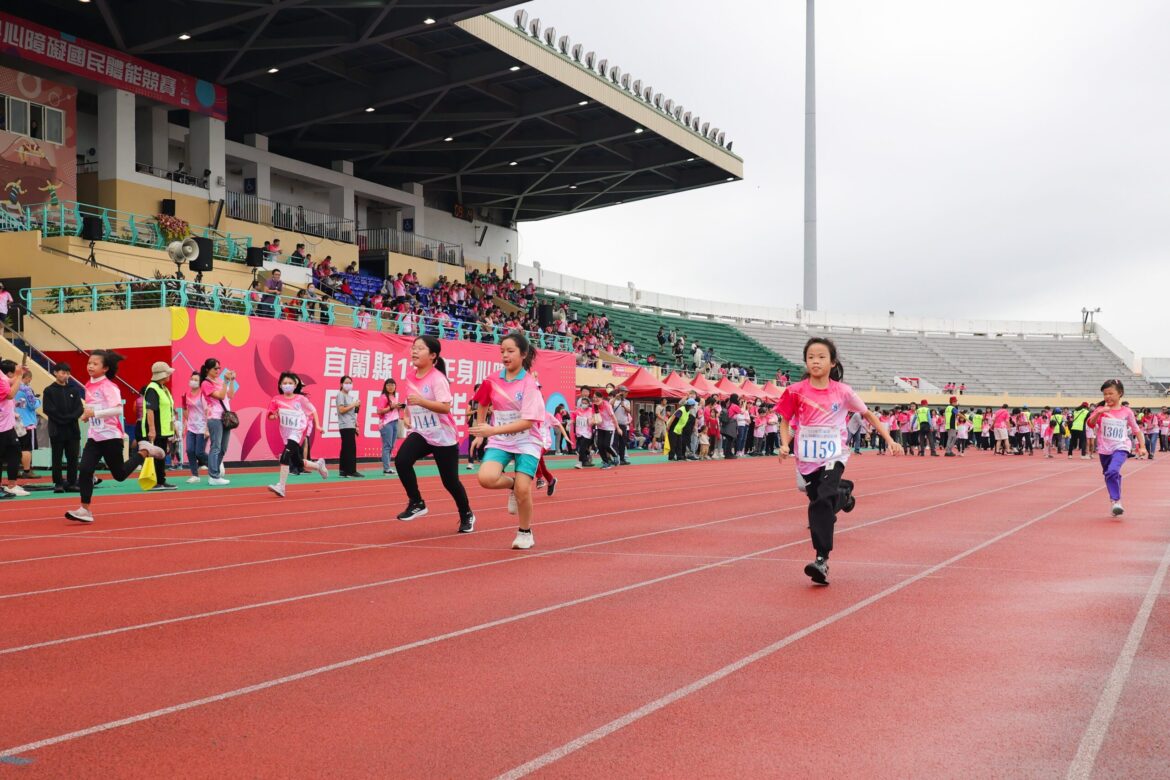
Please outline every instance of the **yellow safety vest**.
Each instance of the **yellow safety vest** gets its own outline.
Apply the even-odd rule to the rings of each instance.
[[[164,387],[153,381],[147,385],[147,391],[153,388],[157,393],[159,400],[159,406],[156,435],[167,437],[173,436],[174,405],[171,393]],[[144,408],[144,415],[149,411]],[[145,423],[142,429],[146,430]]]
[[[929,408],[924,406],[919,408],[916,413],[916,421],[918,425],[921,425],[929,422]]]
[[[689,412],[685,408],[680,411],[679,421],[676,424],[673,432],[676,434],[681,434],[690,418]]]
[[[1079,409],[1073,413],[1071,428],[1074,431],[1080,431],[1084,430],[1086,420],[1089,415],[1089,409]]]

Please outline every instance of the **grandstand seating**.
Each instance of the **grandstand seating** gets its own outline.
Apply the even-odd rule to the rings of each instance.
[[[687,319],[602,305],[573,299],[544,296],[544,300],[560,303],[565,302],[582,317],[592,314],[607,316],[616,339],[631,341],[641,361],[651,354],[655,354],[659,365],[672,366],[673,356],[658,344],[657,335],[659,327],[673,328],[690,342],[695,340],[705,349],[713,349],[719,362],[753,367],[761,381],[768,379],[780,368],[799,374],[799,367],[744,333],[725,323],[706,319]],[[690,354],[685,354],[682,367],[690,371],[694,368]]]
[[[895,377],[916,377],[942,388],[947,383],[966,384],[969,394],[1050,394],[1057,391],[1062,395],[1095,397],[1104,378],[1121,377],[1132,395],[1157,395],[1156,388],[1143,378],[1132,373],[1119,358],[1096,340],[1039,338],[995,338],[831,331],[775,325],[743,324],[739,329],[781,354],[798,361],[805,341],[812,335],[828,335],[838,344],[846,370],[846,381],[860,389],[899,390]]]

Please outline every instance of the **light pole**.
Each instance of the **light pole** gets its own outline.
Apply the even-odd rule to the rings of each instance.
[[[807,0],[806,21],[806,76],[805,99],[805,161],[804,172],[805,182],[804,205],[804,277],[803,308],[807,311],[817,310],[817,241],[816,218],[816,127],[815,104],[815,51],[814,0]]]

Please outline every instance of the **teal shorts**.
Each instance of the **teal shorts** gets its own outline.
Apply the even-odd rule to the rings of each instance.
[[[487,448],[483,457],[484,462],[492,462],[499,463],[505,471],[510,463],[515,462],[515,471],[534,479],[539,465],[539,458],[528,454],[517,454],[493,448]]]

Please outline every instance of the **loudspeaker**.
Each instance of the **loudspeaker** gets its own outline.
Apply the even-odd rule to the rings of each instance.
[[[176,216],[176,201],[173,199],[163,199],[161,202],[160,214],[167,216]]]
[[[83,240],[90,241],[99,241],[104,239],[104,234],[102,221],[100,217],[93,215],[84,215],[82,218],[82,229],[81,236]]]
[[[213,270],[213,243],[212,239],[203,237],[192,237],[199,247],[199,253],[197,257],[189,262],[189,269],[194,272],[209,272]]]
[[[538,322],[541,330],[553,324],[553,307],[551,303],[540,303],[537,310],[538,316]]]
[[[248,247],[246,251],[246,264],[248,267],[257,268],[263,267],[265,253],[263,247]]]

